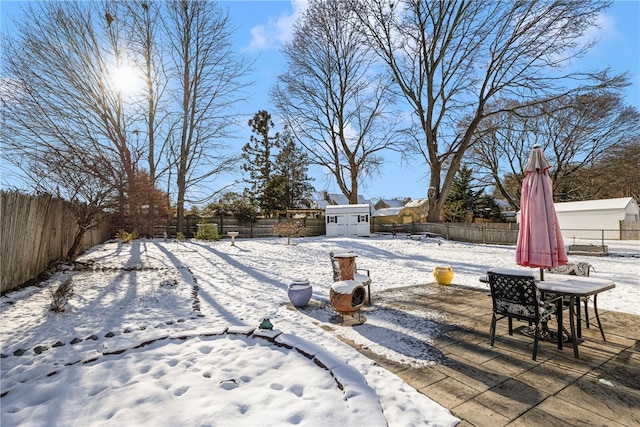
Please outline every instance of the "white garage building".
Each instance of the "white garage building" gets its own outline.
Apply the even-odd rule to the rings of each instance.
[[[623,198],[607,199],[572,202],[554,203],[559,222],[566,245],[571,243],[572,238],[589,239],[624,239],[623,230],[628,229],[635,229],[640,223],[640,208],[632,197]]]
[[[325,207],[326,229],[326,236],[348,236],[357,237],[370,236],[370,227],[371,209],[369,204],[348,204],[346,205],[329,205]]]

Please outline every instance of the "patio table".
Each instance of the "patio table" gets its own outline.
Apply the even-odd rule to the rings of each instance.
[[[615,284],[612,280],[600,278],[547,273],[546,272],[544,281],[540,281],[539,272],[533,269],[529,272],[536,280],[536,284],[539,290],[543,292],[547,292],[569,297],[569,315],[570,321],[571,337],[574,353],[574,357],[578,358],[579,354],[577,344],[577,339],[582,337],[580,324],[581,320],[579,308],[580,298],[589,296],[593,296],[594,311],[603,340],[606,341],[604,333],[597,308],[597,297],[599,293],[615,288]],[[558,337],[558,348],[562,350],[562,333]],[[484,283],[488,283],[488,277],[484,275],[480,277],[480,281]],[[516,270],[504,269],[505,274],[511,274]],[[574,317],[578,317],[578,330],[576,334],[576,326]],[[502,269],[492,269],[492,271],[500,272]],[[527,272],[525,271],[517,270],[520,274]],[[574,309],[578,304],[578,310]]]
[[[576,301],[579,303],[581,297],[593,296],[594,311],[600,331],[604,341],[606,340],[597,309],[597,297],[599,293],[615,288],[615,284],[612,280],[599,278],[552,274],[550,273],[545,275],[545,280],[536,282],[538,289],[543,292],[547,292],[569,297],[569,313],[571,337],[574,353],[574,357],[578,358],[579,354],[577,344],[577,339],[581,337],[581,333],[576,334],[575,317],[574,313]],[[558,336],[558,346],[561,348],[562,337]],[[581,322],[580,315],[578,312],[578,322]]]

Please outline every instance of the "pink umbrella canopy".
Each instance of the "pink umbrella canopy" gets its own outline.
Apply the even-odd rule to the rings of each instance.
[[[555,267],[566,264],[568,260],[553,201],[552,186],[552,181],[548,174],[550,166],[541,147],[537,143],[532,150],[525,171],[526,176],[523,182],[521,196],[520,226],[516,251],[516,261],[518,265],[532,267],[540,267],[542,276],[542,269]]]

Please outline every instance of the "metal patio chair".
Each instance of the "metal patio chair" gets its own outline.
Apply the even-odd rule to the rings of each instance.
[[[558,314],[557,306],[562,299],[560,296],[543,300],[532,275],[524,275],[500,273],[489,270],[487,274],[491,291],[493,310],[490,331],[490,345],[494,347],[497,320],[508,318],[508,333],[513,336],[513,318],[528,322],[534,327],[534,342],[532,359],[536,360],[540,335],[542,324],[547,322],[553,316]],[[558,334],[562,334],[562,323],[558,319]]]

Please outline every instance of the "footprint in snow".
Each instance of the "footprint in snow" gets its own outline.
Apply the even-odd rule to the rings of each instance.
[[[175,390],[174,390],[173,394],[178,397],[183,395],[189,390],[189,386],[181,386],[183,387],[179,387]]]
[[[222,388],[226,390],[232,390],[236,388],[238,388],[239,385],[237,383],[235,379],[227,379],[229,380],[224,380],[220,382]]]

